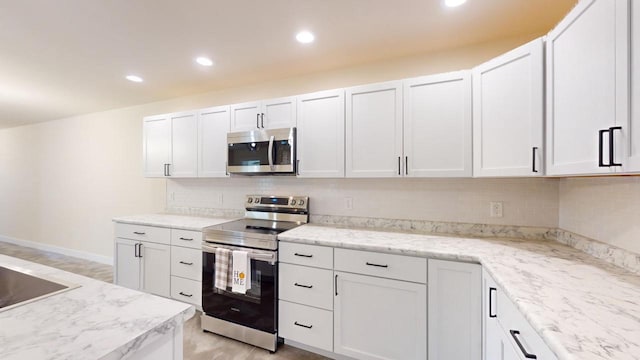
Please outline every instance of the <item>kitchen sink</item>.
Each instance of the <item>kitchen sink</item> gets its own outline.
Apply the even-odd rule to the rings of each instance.
[[[0,312],[31,302],[75,288],[79,287],[79,285],[69,284],[58,281],[35,276],[19,271],[0,266]]]

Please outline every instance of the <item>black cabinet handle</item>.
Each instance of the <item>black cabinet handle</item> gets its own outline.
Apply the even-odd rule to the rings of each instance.
[[[300,175],[300,160],[297,160],[296,163],[296,175]]]
[[[612,165],[610,164],[606,164],[604,163],[603,144],[603,134],[611,131],[608,129],[602,129],[604,130],[599,130],[598,140],[599,146],[599,167],[609,167]]]
[[[336,273],[335,278],[335,284],[334,282],[335,290],[335,296],[338,296],[338,276]]]
[[[516,330],[510,330],[510,333],[513,338],[518,346],[520,350],[527,359],[537,359],[537,356],[533,354],[528,353],[522,344],[517,336],[518,334],[519,336],[520,332]]]
[[[405,175],[408,175],[408,156],[405,156]]]
[[[496,318],[497,316],[497,314],[496,313],[492,314],[492,307],[493,309],[492,298],[493,298],[492,293],[495,292],[497,293],[497,288],[491,287],[489,289],[489,309],[488,309],[490,319],[491,318]]]
[[[536,155],[538,148],[539,147],[533,147],[532,154],[532,171],[533,173],[537,173],[538,171],[536,168]]]
[[[134,257],[139,257],[138,254],[138,246],[139,244],[137,243],[135,244],[134,245]]]
[[[164,176],[168,176],[168,171],[167,166],[169,165],[165,163],[164,166]]]
[[[256,120],[256,128],[258,128],[259,130],[260,126],[259,123],[260,115],[259,113],[255,114],[257,115]]]
[[[314,286],[310,285],[305,285],[297,283],[294,283],[295,286],[305,288],[310,289]]]
[[[193,262],[188,262],[181,261],[178,263],[182,264],[187,265],[193,265]]]
[[[294,325],[309,329],[313,328],[312,327],[312,325],[306,325],[299,323],[296,321],[295,320]]]
[[[145,235],[145,232],[134,232],[136,231],[132,232],[137,235]]]
[[[615,143],[614,135],[614,131],[617,130],[622,130],[622,127],[618,126],[614,127],[610,127],[609,130],[609,166],[622,166],[622,163],[615,163],[614,156],[614,141]]]
[[[384,265],[372,263],[366,262],[366,265],[371,266],[384,268],[388,268],[388,265]]]
[[[398,175],[401,175],[401,157],[398,157]]]
[[[193,241],[193,238],[188,238],[181,237],[178,239],[182,240],[187,241]]]
[[[179,292],[180,295],[187,297],[191,297],[194,295],[192,294],[187,294],[183,292]]]
[[[261,116],[261,126],[264,130],[264,113],[262,113]]]
[[[143,257],[142,254],[142,248],[143,244],[141,243],[139,243],[138,246],[138,257],[142,258]]]
[[[314,255],[309,255],[297,253],[294,253],[295,256],[303,257],[308,258],[312,258],[313,256]]]

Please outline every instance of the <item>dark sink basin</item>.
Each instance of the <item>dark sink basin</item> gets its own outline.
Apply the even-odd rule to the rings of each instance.
[[[42,297],[63,291],[70,288],[69,286],[30,275],[0,266],[0,311],[5,310],[10,307]]]

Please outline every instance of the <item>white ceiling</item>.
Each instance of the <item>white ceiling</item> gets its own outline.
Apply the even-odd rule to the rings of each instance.
[[[444,8],[439,0],[228,0],[0,0],[0,128],[132,105],[367,62],[548,30],[575,4],[576,0],[472,0],[458,8]],[[316,43],[302,46],[294,40],[295,32],[306,28],[316,34]],[[210,56],[216,64],[210,68],[204,68],[194,63],[194,58],[201,55]],[[146,80],[141,85],[124,80],[126,74],[138,74]]]

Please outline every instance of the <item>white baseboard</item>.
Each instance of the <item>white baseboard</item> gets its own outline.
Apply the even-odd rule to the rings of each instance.
[[[113,265],[113,258],[88,252],[72,249],[52,245],[26,240],[0,235],[0,242],[4,242],[26,247],[28,247],[60,254],[109,265]]]

